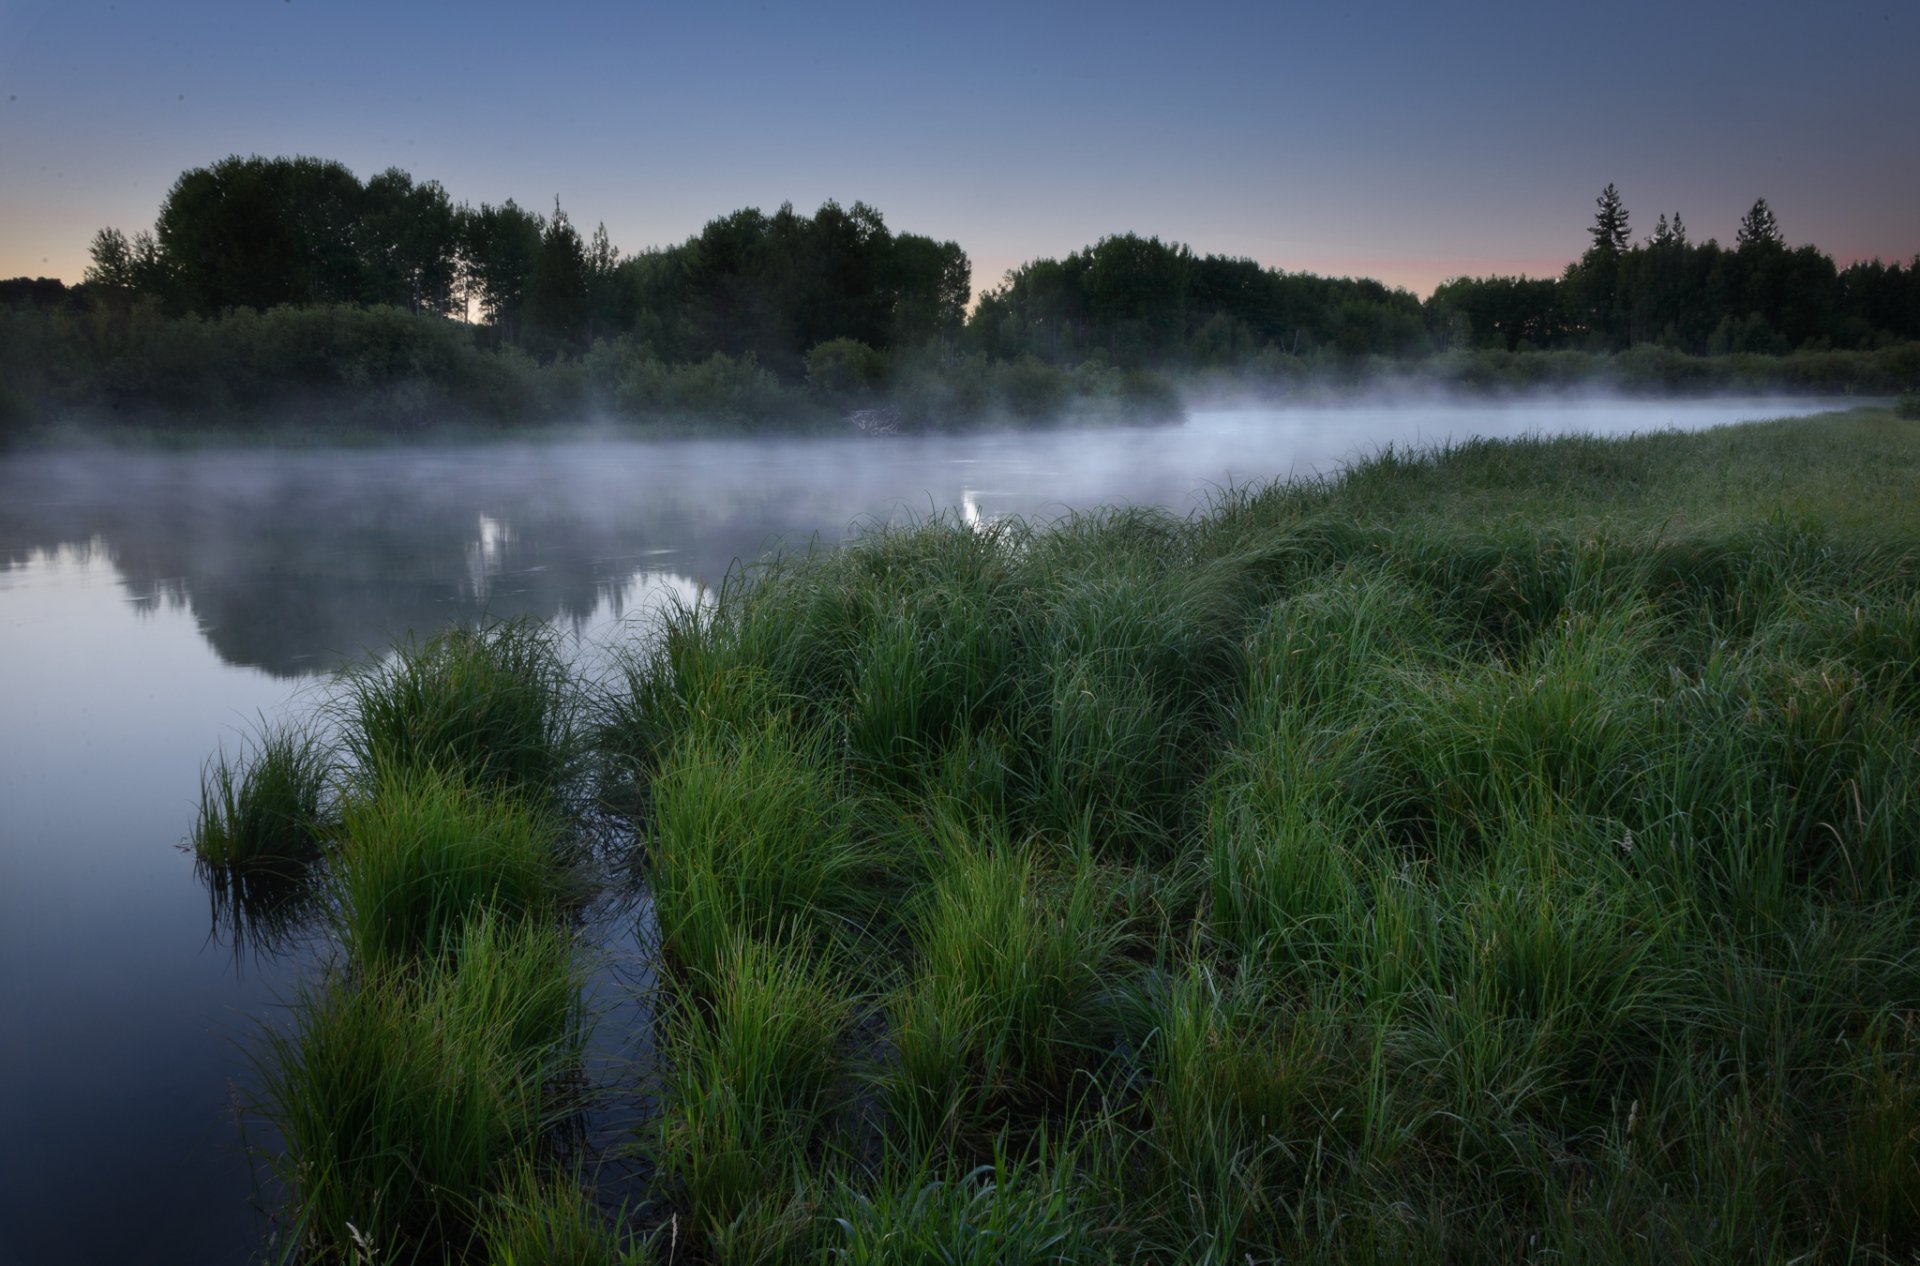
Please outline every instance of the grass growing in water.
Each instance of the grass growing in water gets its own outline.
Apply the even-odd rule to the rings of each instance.
[[[577,1056],[580,1040],[579,984],[569,936],[555,929],[503,922],[485,914],[462,929],[457,961],[410,972],[337,972],[302,999],[293,1032],[271,1031],[261,1063],[265,1113],[286,1141],[281,1176],[291,1196],[286,1221],[301,1230],[306,1248],[323,1259],[432,1260],[465,1251],[490,1197],[532,1160],[544,1130],[572,1110],[569,1098],[554,1089]]]
[[[565,789],[576,759],[576,690],[560,655],[555,631],[538,621],[518,620],[473,629],[453,628],[428,640],[404,645],[389,658],[348,676],[337,708],[348,748],[363,774],[377,776],[432,768],[478,785],[488,784],[540,798]]]
[[[1883,411],[1683,435],[1463,444],[1432,454],[1380,453],[1338,481],[1234,490],[1191,519],[1126,511],[979,532],[951,520],[887,532],[840,552],[781,560],[726,584],[713,607],[680,612],[601,716],[603,766],[629,789],[666,952],[659,1109],[640,1137],[656,1173],[647,1226],[699,1261],[869,1260],[1412,1261],[1901,1261],[1920,1247],[1920,692],[1920,434]],[[272,1062],[323,1110],[281,1113],[296,1154],[330,1155],[306,1119],[347,1121],[343,1156],[289,1180],[365,1172],[308,1221],[333,1237],[350,1210],[407,1210],[379,1224],[389,1243],[464,1243],[484,1209],[538,1203],[526,1175],[550,1100],[447,1157],[445,1184],[389,1171],[340,1086],[407,1078],[425,1031],[466,1031],[433,990],[501,969],[470,942],[547,928],[552,878],[518,846],[466,876],[470,840],[553,786],[419,744],[416,758],[362,737],[367,792],[348,812],[462,822],[352,890],[356,823],[341,854],[350,961]],[[566,1193],[518,1229],[602,1251]],[[355,924],[383,892],[412,914]]]
[[[781,1136],[782,1173],[756,1172],[708,1249],[715,1258],[904,1252],[1123,1256],[1149,1261],[1900,1260],[1920,1246],[1920,1043],[1910,1016],[1920,992],[1920,621],[1920,435],[1884,411],[1681,435],[1465,443],[1434,454],[1382,453],[1335,482],[1236,489],[1190,520],[1130,511],[976,533],[949,521],[890,531],[839,552],[770,564],[671,626],[604,740],[639,780],[670,939],[748,931],[802,965],[826,942],[792,930],[862,923],[867,935],[834,943],[845,967],[808,985],[822,1013],[881,1016],[871,1048],[842,1038],[838,1059],[878,1089],[872,1109]],[[717,1010],[691,1004],[666,1020],[676,1049],[702,1050],[733,1030]],[[676,1066],[683,1103],[731,1083],[692,1058]],[[969,1166],[992,1158],[1009,1195],[1003,1216]],[[691,1130],[676,1135],[675,1174],[701,1167]]]
[[[552,919],[569,895],[570,874],[552,817],[505,792],[475,789],[433,769],[401,769],[343,802],[341,845],[333,874],[344,943],[357,962],[369,968],[398,967],[421,957],[446,955],[460,947],[467,923],[484,914],[514,921]]]
[[[291,726],[268,729],[244,748],[237,761],[230,763],[223,752],[214,758],[202,775],[199,809],[189,842],[199,864],[212,871],[235,874],[265,869],[292,870],[313,858],[327,829],[329,783],[334,769],[332,755],[312,732]]]

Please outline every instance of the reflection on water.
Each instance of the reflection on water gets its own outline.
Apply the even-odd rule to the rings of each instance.
[[[209,894],[180,845],[191,825],[203,760],[225,742],[316,705],[317,674],[458,621],[526,616],[555,622],[585,654],[630,633],[659,602],[695,602],[736,564],[780,542],[838,541],[863,524],[945,512],[971,524],[1123,501],[1186,509],[1220,485],[1319,471],[1381,444],[1573,429],[1604,433],[1673,425],[1689,427],[1819,408],[1819,403],[1714,402],[1220,411],[1154,431],[863,440],[506,444],[435,450],[26,455],[0,463],[0,1008],[1,1261],[242,1262],[258,1242],[249,1171],[228,1111],[250,1033],[298,979],[298,958],[274,952],[300,920],[309,880]],[[596,1050],[616,1062],[647,1034],[612,1025]]]
[[[318,892],[321,870],[317,856],[303,859],[277,859],[275,864],[236,870],[197,865],[194,870],[209,894],[210,940],[229,949],[237,968],[244,968],[248,961],[270,958],[293,950],[311,931],[318,909]]]

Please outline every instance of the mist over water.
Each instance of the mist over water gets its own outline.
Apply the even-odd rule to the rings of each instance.
[[[8,1180],[0,1184],[0,1266],[33,1261],[242,1262],[259,1240],[241,1137],[229,1114],[251,1027],[289,993],[299,962],[240,954],[210,934],[208,899],[183,851],[203,760],[256,722],[313,706],[323,673],[456,621],[525,615],[555,622],[587,649],[644,632],[644,613],[668,597],[689,600],[768,548],[837,542],[871,523],[949,513],[973,521],[1008,514],[1046,517],[1107,504],[1156,504],[1185,513],[1228,484],[1325,474],[1386,444],[1421,447],[1477,436],[1689,429],[1845,405],[1815,400],[1555,401],[1207,409],[1174,428],[857,439],[508,443],[429,449],[34,454],[0,459],[0,894],[0,1139]]]

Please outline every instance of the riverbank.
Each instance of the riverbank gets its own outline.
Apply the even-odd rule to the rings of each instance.
[[[522,633],[455,638],[357,682],[329,872],[340,891],[342,962],[264,1066],[272,1119],[314,1106],[295,1076],[356,1035],[410,1069],[422,1041],[401,1019],[429,1002],[472,1028],[470,1082],[505,1076],[520,1115],[434,1173],[307,1190],[325,1129],[292,1130],[290,1227],[322,1253],[367,1235],[385,1257],[571,1227],[589,1260],[689,1252],[703,1260],[898,1259],[945,1246],[957,1260],[1495,1260],[1556,1252],[1585,1260],[1898,1259],[1920,1243],[1920,1042],[1908,1014],[1920,988],[1920,427],[1880,410],[1683,434],[1461,442],[1436,453],[1382,451],[1335,480],[1232,490],[1193,518],[1134,508],[1041,523],[933,521],[741,573],[630,652],[614,689],[563,681]],[[554,788],[586,788],[630,824],[659,972],[647,1108],[631,1144],[651,1182],[617,1220],[583,1202],[567,1134],[578,993],[549,944],[571,873]],[[407,821],[482,812],[513,845],[513,885],[382,860]],[[377,911],[404,874],[408,892],[476,893],[411,910],[405,965],[371,968]],[[495,1058],[480,1037],[517,987],[542,1021]],[[469,1124],[438,1111],[377,1118],[401,1133]],[[491,741],[474,746],[448,704],[483,712]],[[446,733],[445,753],[387,740]]]

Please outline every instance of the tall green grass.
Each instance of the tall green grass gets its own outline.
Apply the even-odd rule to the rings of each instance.
[[[1105,1022],[1098,990],[1112,950],[1113,931],[1102,919],[1095,880],[1087,870],[1060,876],[1045,875],[1004,841],[976,842],[949,826],[943,839],[948,859],[915,921],[916,965],[889,1009],[894,1059],[884,1078],[884,1100],[903,1141],[914,1151],[936,1151],[949,1146],[980,1148],[1021,1111],[1040,1112],[1071,1099],[1075,1074],[1097,1062]]]
[[[876,912],[871,886],[882,862],[877,850],[854,829],[852,808],[822,741],[779,722],[742,735],[725,735],[702,729],[688,730],[652,779],[651,835],[648,844],[653,901],[663,951],[695,980],[717,972],[741,935],[808,949],[856,939]]]
[[[1589,1261],[1900,1261],[1920,1247],[1920,1115],[1913,1018],[1920,991],[1920,436],[1882,412],[1678,436],[1462,444],[1433,454],[1380,453],[1338,481],[1233,489],[1191,518],[1129,510],[979,530],[950,519],[882,531],[845,550],[790,556],[729,577],[712,603],[675,612],[592,718],[603,789],[630,815],[661,952],[644,1152],[651,1191],[616,1227],[545,1140],[577,1106],[580,988],[564,928],[579,877],[569,845],[583,697],[546,633],[524,625],[444,634],[354,678],[338,711],[351,771],[335,806],[319,749],[294,745],[209,772],[206,824],[236,841],[269,838],[272,824],[340,819],[327,870],[344,956],[262,1056],[266,1108],[287,1139],[288,1219],[313,1257],[621,1260],[639,1241],[698,1260]]]
[[[836,1049],[851,1018],[851,1003],[823,965],[803,949],[776,947],[742,936],[735,938],[670,1017],[673,1037],[665,1054],[665,1103],[655,1146],[661,1177],[688,1213],[688,1234],[719,1260],[764,1260],[800,1252],[814,1234],[810,1177],[822,1162],[839,1102],[847,1091]]]
[[[198,863],[213,871],[235,873],[265,869],[293,869],[315,856],[328,827],[334,756],[313,732],[292,726],[267,729],[231,763],[222,751],[202,773],[199,808],[189,841]]]
[[[1899,1261],[1920,1247],[1920,1133],[1912,1019],[1920,988],[1920,435],[1883,410],[1690,434],[1463,443],[1433,453],[1382,452],[1333,481],[1235,488],[1189,519],[1132,510],[976,531],[949,519],[884,531],[841,551],[786,557],[729,579],[711,606],[678,614],[602,714],[601,757],[629,789],[671,972],[659,1195],[710,1258],[1229,1261]]]
[[[568,674],[553,629],[536,621],[522,620],[471,628],[452,628],[427,640],[406,643],[388,657],[346,676],[336,707],[349,752],[364,775],[375,776],[425,769],[534,796],[548,796],[566,789],[577,763],[577,689]]]
[[[396,1261],[433,1260],[467,1251],[490,1198],[535,1154],[543,1132],[574,1109],[562,1086],[581,1044],[580,984],[569,936],[555,929],[503,922],[487,915],[462,929],[456,967],[444,964],[402,974],[386,971],[336,972],[301,996],[291,1031],[269,1030],[260,1065],[264,1111],[288,1149],[277,1165],[290,1197],[284,1220],[299,1231],[302,1247],[321,1259]]]
[[[356,961],[369,968],[396,967],[423,957],[451,955],[460,945],[467,925],[484,914],[515,921],[551,920],[573,892],[568,862],[551,815],[505,793],[475,789],[433,770],[401,770],[342,803],[342,839],[332,874],[343,942]]]

